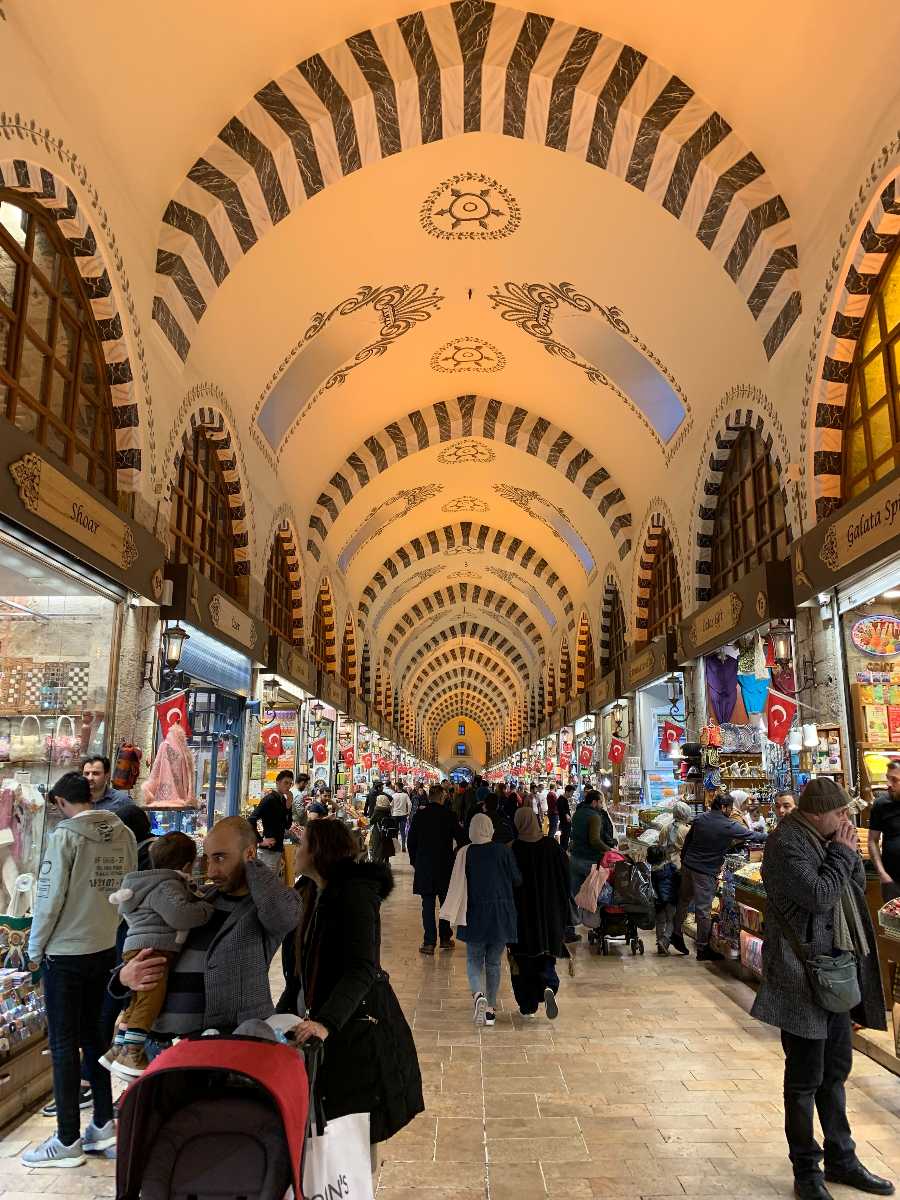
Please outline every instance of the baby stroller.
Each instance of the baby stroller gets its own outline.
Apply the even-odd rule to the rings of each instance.
[[[635,862],[618,851],[612,850],[604,855],[601,864],[610,874],[605,904],[598,906],[596,927],[589,932],[589,943],[598,947],[601,955],[609,955],[612,940],[621,941],[629,946],[633,957],[646,952],[638,928],[652,928],[655,923],[655,907],[649,870],[646,864]]]
[[[208,1037],[183,1040],[161,1054],[125,1093],[120,1110],[115,1200],[281,1200],[292,1185],[295,1197],[301,1197],[301,1161],[308,1120],[310,1090],[304,1060],[294,1047],[247,1037]]]

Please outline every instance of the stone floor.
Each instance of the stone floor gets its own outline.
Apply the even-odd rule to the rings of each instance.
[[[750,991],[717,969],[680,958],[658,959],[651,935],[645,935],[647,955],[635,958],[617,946],[609,959],[579,953],[574,979],[563,975],[558,1021],[520,1019],[504,980],[497,1026],[480,1031],[473,1029],[462,947],[427,960],[416,953],[421,937],[418,900],[411,896],[410,869],[404,860],[397,867],[397,890],[383,910],[383,960],[416,1035],[425,1087],[426,1112],[384,1147],[377,1200],[533,1200],[550,1195],[561,1200],[708,1197],[754,1200],[792,1195],[780,1106],[781,1053],[777,1033],[748,1018]],[[865,1057],[857,1054],[847,1096],[861,1159],[877,1172],[900,1179],[900,1080]],[[0,1142],[0,1200],[39,1195],[113,1197],[114,1163],[101,1159],[73,1171],[28,1172],[17,1163],[20,1149],[50,1132],[51,1122],[34,1116]],[[834,1186],[835,1200],[860,1195]]]

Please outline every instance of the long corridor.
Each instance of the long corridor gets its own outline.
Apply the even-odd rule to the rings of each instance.
[[[574,980],[561,972],[560,1017],[552,1024],[542,1016],[526,1021],[518,1016],[506,975],[496,1027],[479,1031],[472,1024],[463,945],[430,959],[420,957],[419,901],[412,896],[409,866],[397,866],[397,889],[384,908],[384,961],[415,1033],[424,1080],[427,1112],[386,1146],[379,1200],[483,1200],[533,1200],[547,1195],[567,1200],[589,1197],[628,1200],[715,1196],[731,1200],[793,1194],[782,1125],[781,1090],[782,1055],[777,1032],[752,1020],[746,1011],[753,993],[718,970],[690,959],[657,957],[652,933],[644,933],[646,955],[634,958],[618,945],[606,960],[579,948]],[[873,1170],[896,1180],[900,1175],[900,1080],[861,1054],[856,1054],[847,1104],[862,1161]],[[836,1199],[860,1195],[837,1185],[829,1185]]]

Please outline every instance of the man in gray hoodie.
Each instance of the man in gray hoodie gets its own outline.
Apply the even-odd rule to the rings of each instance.
[[[84,1151],[101,1151],[116,1144],[110,1076],[97,1063],[105,1047],[102,1019],[103,998],[114,966],[118,914],[108,897],[120,887],[124,875],[137,867],[135,835],[111,812],[94,810],[89,782],[77,771],[62,776],[49,791],[49,800],[56,803],[62,818],[48,838],[40,868],[28,952],[32,969],[42,968],[58,1126],[58,1132],[22,1156],[23,1163],[30,1168],[77,1167],[85,1161]],[[93,1092],[94,1118],[82,1140],[80,1129],[80,1050]]]

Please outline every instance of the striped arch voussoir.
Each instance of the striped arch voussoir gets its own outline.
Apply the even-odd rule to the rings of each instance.
[[[337,657],[336,628],[334,604],[331,587],[328,579],[325,575],[320,581],[317,591],[315,604],[319,611],[324,633],[325,647],[325,668],[326,673],[337,675]]]
[[[357,691],[357,663],[355,626],[351,615],[348,611],[345,625],[341,651],[341,675],[346,678],[352,691]]]
[[[307,550],[318,562],[331,529],[345,507],[378,475],[412,454],[460,438],[480,438],[516,448],[560,471],[586,498],[606,521],[620,559],[626,558],[631,548],[630,534],[632,519],[624,493],[596,457],[568,432],[527,410],[481,396],[464,395],[413,411],[367,438],[341,465],[320,494],[309,521]]]
[[[428,641],[414,651],[406,663],[404,669],[406,673],[413,671],[416,665],[441,646],[462,644],[467,647],[482,645],[494,652],[516,670],[523,681],[528,682],[531,672],[527,662],[513,644],[497,630],[489,626],[475,622],[460,621],[458,625],[455,623],[431,636]]]
[[[576,649],[575,680],[575,694],[579,695],[586,689],[587,671],[588,658],[593,657],[593,638],[589,619],[587,613],[582,611],[579,622]]]
[[[648,623],[650,588],[653,565],[663,531],[667,533],[672,543],[677,565],[682,597],[687,593],[684,584],[684,564],[676,524],[667,503],[657,495],[651,500],[639,539],[634,569],[634,612],[630,627],[634,630],[634,640],[639,641],[645,639]]]
[[[220,285],[258,241],[311,197],[366,166],[427,143],[478,131],[531,141],[615,174],[678,220],[721,265],[739,291],[759,329],[767,357],[774,355],[801,311],[798,259],[789,211],[758,158],[738,138],[729,124],[682,80],[638,50],[592,30],[480,0],[465,0],[400,17],[311,57],[263,87],[226,125],[193,166],[165,210],[157,253],[153,316],[175,353],[185,361],[197,329]]]
[[[430,620],[439,618],[442,613],[451,613],[455,606],[470,604],[479,610],[490,610],[503,622],[509,622],[512,631],[531,641],[539,657],[544,658],[544,644],[541,634],[526,612],[515,603],[492,589],[483,588],[480,584],[461,583],[440,589],[412,603],[396,624],[384,643],[389,658],[410,632],[421,631],[422,625]]]
[[[735,408],[722,418],[716,418],[716,431],[701,476],[702,483],[696,515],[695,599],[698,604],[707,602],[711,597],[712,549],[714,524],[718,498],[722,481],[734,443],[745,428],[752,428],[761,438],[776,474],[782,482],[781,492],[787,517],[787,536],[789,544],[793,537],[790,519],[792,507],[787,487],[786,466],[787,444],[779,424],[777,430],[773,429],[772,415],[750,401],[747,407]]]
[[[201,407],[192,412],[175,455],[166,498],[168,503],[171,499],[171,490],[179,474],[181,458],[195,431],[202,430],[215,448],[227,490],[232,534],[234,567],[236,576],[250,576],[249,532],[246,511],[236,453],[231,434],[222,415],[211,408]]]
[[[432,675],[449,667],[471,667],[475,670],[484,671],[496,678],[511,696],[515,696],[523,686],[521,681],[516,681],[507,669],[507,664],[500,658],[483,650],[470,648],[458,641],[448,649],[434,649],[426,660],[408,668],[404,677],[404,687],[412,703],[417,691]]]
[[[895,168],[892,177],[881,189],[857,237],[840,291],[834,305],[834,313],[814,394],[813,471],[813,491],[816,521],[823,520],[842,503],[845,409],[853,361],[871,298],[886,260],[892,253],[900,236],[900,170]]]
[[[0,189],[9,189],[41,205],[51,219],[55,220],[74,261],[96,322],[112,403],[112,420],[115,442],[116,487],[123,492],[138,491],[142,465],[140,420],[132,367],[125,338],[123,317],[118,305],[102,249],[87,216],[69,185],[44,166],[22,158],[0,159]]]
[[[291,520],[280,515],[283,509],[276,514],[270,534],[263,571],[267,570],[271,549],[277,539],[281,547],[286,564],[291,591],[292,629],[292,644],[302,645],[304,628],[302,574],[294,524]]]

